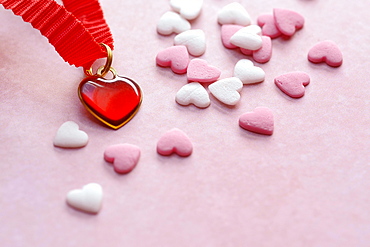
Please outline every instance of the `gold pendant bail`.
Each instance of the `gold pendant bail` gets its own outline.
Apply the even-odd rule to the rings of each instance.
[[[93,70],[92,65],[89,70],[85,70],[85,74],[88,76],[96,76],[103,77],[108,73],[111,71],[115,71],[113,67],[111,67],[113,59],[113,53],[110,47],[107,45],[103,43],[101,43],[99,44],[105,48],[107,53],[107,57],[105,65],[100,67],[95,75],[93,72]]]

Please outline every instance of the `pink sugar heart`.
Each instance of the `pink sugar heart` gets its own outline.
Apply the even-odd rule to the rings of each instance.
[[[269,62],[272,56],[272,45],[271,38],[267,36],[262,36],[262,47],[259,49],[255,51],[250,50],[242,48],[240,48],[241,52],[246,55],[251,56],[252,56],[255,61],[259,63],[264,63]]]
[[[273,134],[274,126],[274,120],[272,111],[268,108],[264,107],[257,107],[253,112],[249,112],[242,115],[239,119],[239,124],[243,129],[260,134],[268,135],[272,135]]]
[[[189,62],[189,55],[186,47],[181,45],[177,46],[173,46],[159,52],[156,57],[156,62],[159,66],[166,67],[171,67],[172,71],[178,74],[182,74],[186,73]]]
[[[330,66],[335,67],[341,66],[343,59],[342,53],[338,47],[334,42],[327,40],[328,41],[323,41],[318,43],[309,50],[308,56],[308,60],[314,63],[318,63],[325,62]]]
[[[244,27],[239,25],[226,24],[221,26],[221,36],[222,42],[225,47],[229,49],[234,49],[238,47],[234,45],[230,42],[231,37],[238,31]]]
[[[258,25],[262,28],[262,35],[267,36],[268,36],[273,39],[278,37],[281,36],[281,32],[277,29],[275,22],[275,19],[273,15],[260,15],[257,20]]]
[[[288,36],[292,36],[295,32],[303,27],[305,21],[303,16],[298,13],[297,12],[285,9],[275,9],[273,10],[274,14],[274,17],[276,26],[281,33]]]
[[[289,96],[293,98],[299,98],[305,95],[305,86],[307,86],[310,82],[310,78],[308,74],[304,72],[289,72],[291,73],[284,74],[279,76],[275,78],[275,83],[278,88],[282,91]]]
[[[141,151],[140,152],[140,148],[134,145],[128,144],[117,144],[119,145],[114,145],[107,148],[104,153],[104,158],[107,162],[112,163],[115,171],[116,172],[120,174],[126,174],[132,171],[136,166],[139,160]]]
[[[205,60],[201,59],[192,59],[189,64],[188,66],[187,73],[188,80],[202,83],[213,82],[217,80],[220,76],[221,75],[221,71],[217,68],[213,66],[208,65],[208,64]]]
[[[168,156],[174,153],[178,154],[179,156],[186,157],[191,155],[193,148],[193,147],[192,143],[187,135],[182,131],[176,128],[173,129],[165,133],[159,140],[157,144],[157,152],[161,155]]]

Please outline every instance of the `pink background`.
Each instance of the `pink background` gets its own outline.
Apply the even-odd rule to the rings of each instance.
[[[114,66],[121,74],[134,78],[142,87],[144,94],[142,107],[136,117],[124,127],[116,131],[107,128],[91,117],[79,102],[77,88],[80,80],[84,77],[81,68],[74,68],[63,61],[44,37],[37,31],[10,12],[0,8],[0,112],[0,223],[0,242],[2,246],[254,246],[269,247],[304,246],[361,247],[370,246],[370,113],[370,58],[370,16],[368,12],[368,0],[292,0],[238,1],[247,8],[254,22],[260,14],[269,13],[276,7],[292,9],[306,17],[306,26],[289,40],[277,39],[273,41],[273,57],[269,63],[260,65],[266,72],[266,80],[260,84],[243,87],[241,103],[234,107],[227,107],[213,98],[211,106],[206,109],[179,106],[174,100],[176,92],[187,83],[186,75],[176,75],[169,69],[157,67],[154,60],[157,52],[172,45],[174,35],[166,37],[156,34],[156,23],[162,14],[171,8],[167,0],[153,1],[143,0],[127,1],[100,0],[115,40]],[[216,13],[232,0],[205,0],[201,16],[192,23],[192,28],[204,29],[207,37],[207,52],[201,57],[222,70],[222,78],[230,77],[237,60],[247,57],[238,52],[224,48],[220,39],[220,27],[217,23]],[[67,192],[91,182],[101,183],[104,191],[103,208],[98,215],[89,215],[70,208],[65,202]],[[129,175],[118,175],[102,158],[106,146],[119,143],[130,143],[141,147],[142,155],[138,165]],[[156,143],[162,134],[175,127],[180,128],[188,134],[194,145],[194,152],[189,158],[161,157],[156,152]],[[266,106],[273,110],[275,118],[275,132],[271,137],[246,132],[237,125],[239,116],[259,106]],[[77,122],[90,138],[88,145],[83,149],[67,150],[53,147],[53,138],[60,125],[69,120]],[[309,48],[318,42],[327,39],[335,41],[343,52],[344,62],[340,68],[332,68],[324,64],[316,65],[309,63],[306,57]],[[305,71],[312,77],[303,99],[293,99],[283,94],[272,82],[275,77],[284,73],[298,70]]]

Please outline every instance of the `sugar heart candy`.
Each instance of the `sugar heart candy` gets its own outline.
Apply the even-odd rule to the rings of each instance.
[[[335,67],[341,66],[343,60],[343,56],[342,53],[338,47],[333,41],[327,40],[318,43],[309,50],[308,56],[308,60],[314,63],[319,63],[324,62],[330,66]]]
[[[213,82],[217,80],[220,76],[221,75],[221,71],[217,68],[208,64],[205,60],[201,59],[192,59],[189,64],[187,71],[187,76],[189,81],[192,81],[204,83]]]
[[[218,13],[218,20],[219,24],[223,25],[226,24],[234,24],[244,26],[250,25],[251,24],[251,20],[250,16],[246,10],[241,4],[237,2],[233,2],[223,7]]]
[[[139,160],[141,152],[139,147],[136,146],[131,144],[116,144],[118,145],[114,145],[107,147],[104,153],[104,158],[107,162],[112,163],[113,166],[115,171],[116,172],[120,174],[126,174],[132,171],[136,166]]]
[[[310,78],[308,74],[304,72],[291,72],[279,76],[274,79],[275,83],[278,88],[283,92],[289,96],[293,98],[299,98],[304,96],[305,92],[305,86],[307,86],[310,82]]]
[[[159,140],[157,144],[157,150],[158,154],[165,156],[168,156],[174,153],[175,153],[180,156],[185,157],[192,155],[193,147],[192,143],[187,135],[182,131],[179,129],[175,128],[165,133]]]
[[[209,106],[210,104],[210,100],[208,92],[206,90],[200,83],[196,82],[192,82],[184,86],[177,92],[176,97],[176,102],[181,105],[185,105],[193,104],[198,107],[201,108],[205,108]]]
[[[243,83],[244,84],[251,84],[260,82],[264,81],[265,77],[265,73],[262,68],[254,66],[253,62],[247,59],[241,59],[243,60],[239,60],[235,66],[234,71],[234,77],[236,77],[240,79]]]
[[[54,139],[54,146],[65,148],[78,148],[86,146],[88,142],[88,135],[83,131],[79,130],[79,125],[72,121],[68,121],[64,123],[63,123],[58,130]]]
[[[183,32],[187,30],[190,30],[191,26],[189,22],[178,14],[174,12],[169,11],[162,15],[162,16],[158,22],[157,25],[157,32],[162,35],[169,35],[173,33],[179,33]]]
[[[172,8],[176,11],[180,13],[181,16],[188,20],[192,20],[196,19],[199,15],[201,11],[203,4],[203,0],[170,0],[170,4]]]
[[[103,196],[103,191],[101,185],[100,185],[96,183],[91,183],[86,185],[81,189],[77,189],[70,191],[67,195],[67,202],[68,204],[76,209],[86,212],[95,214],[99,212],[101,208]]]
[[[260,134],[268,135],[272,135],[273,134],[274,126],[274,119],[272,111],[269,108],[265,107],[257,107],[253,112],[249,112],[242,115],[239,119],[239,124],[243,129]]]
[[[251,25],[246,27],[245,27],[236,32],[230,39],[231,44],[232,44],[238,47],[250,50],[257,50],[261,48],[262,46],[262,39],[260,35],[261,33],[261,29],[259,26],[255,25]]]
[[[209,85],[209,89],[213,96],[223,103],[227,105],[236,105],[240,100],[240,93],[239,93],[242,89],[243,85],[242,81],[238,78],[236,77],[232,77],[230,78],[226,78],[215,82]]]
[[[189,30],[181,33],[174,37],[174,44],[177,45],[182,45],[186,47],[187,47],[189,53],[194,56],[200,56],[204,54],[206,50],[206,39],[204,31],[199,29],[192,29],[194,30]]]
[[[260,15],[257,20],[258,25],[262,28],[262,35],[267,36],[268,36],[273,39],[278,37],[281,36],[281,33],[276,26],[275,21],[275,19],[273,15]]]
[[[277,8],[273,10],[274,14],[275,23],[278,30],[283,34],[287,36],[292,36],[295,32],[303,27],[305,21],[303,16],[298,13],[297,12],[285,9],[277,9]]]
[[[186,73],[189,62],[189,55],[186,46],[182,46],[178,45],[180,46],[173,46],[159,52],[156,57],[156,62],[159,66],[166,67],[171,67],[172,71],[176,73],[181,74]]]
[[[238,31],[244,27],[239,25],[226,24],[221,26],[221,39],[224,46],[229,49],[234,49],[238,47],[234,45],[230,42],[231,37]]]

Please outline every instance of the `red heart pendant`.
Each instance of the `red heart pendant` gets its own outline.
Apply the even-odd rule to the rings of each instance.
[[[142,93],[140,87],[132,80],[128,78],[115,75],[113,79],[107,79],[97,76],[88,77],[81,81],[78,90],[79,97],[82,103],[90,113],[102,122],[114,129],[118,129],[132,119],[132,118],[138,111],[142,101]]]

